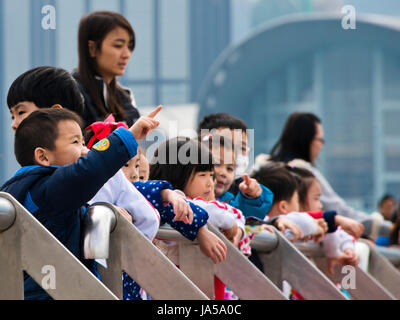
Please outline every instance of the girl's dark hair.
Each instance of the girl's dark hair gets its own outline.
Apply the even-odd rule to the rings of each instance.
[[[16,159],[21,166],[35,165],[34,152],[37,147],[41,147],[51,150],[55,150],[55,142],[58,138],[59,134],[58,127],[58,123],[62,121],[68,120],[77,122],[82,127],[82,121],[79,115],[65,108],[55,109],[46,109],[48,108],[34,111],[28,117],[24,119],[18,127],[15,134],[15,141],[14,148]]]
[[[284,163],[278,162],[279,163],[274,163],[263,166],[252,174],[252,177],[260,183],[272,191],[273,195],[273,204],[283,200],[290,201],[298,187],[298,184],[295,177],[289,172]]]
[[[199,142],[186,137],[177,137],[166,141],[159,146],[155,152],[153,159],[150,162],[150,167],[149,180],[166,180],[170,182],[175,189],[183,190],[188,182],[192,172],[214,171],[214,168],[212,156],[207,147]]]
[[[84,100],[76,81],[69,72],[63,69],[49,66],[41,66],[29,70],[17,77],[10,86],[7,97],[7,103],[9,108],[16,106],[19,102],[28,101],[33,103],[39,108],[51,108],[54,104],[59,104],[63,107],[73,111],[79,114],[83,114],[84,104]]]
[[[300,206],[303,207],[307,207],[307,198],[308,190],[311,185],[316,178],[313,173],[306,169],[287,165],[286,167],[291,174],[296,178],[297,184],[297,188]]]
[[[132,27],[125,17],[118,13],[110,11],[95,11],[84,16],[80,21],[78,35],[78,51],[79,57],[78,74],[78,78],[83,86],[87,90],[89,95],[93,100],[93,102],[105,116],[109,113],[106,109],[102,100],[102,92],[99,91],[95,77],[98,73],[95,59],[90,56],[89,45],[89,40],[94,41],[97,49],[100,50],[104,39],[108,33],[118,27],[125,29],[129,33],[130,39],[129,48],[132,52],[135,47],[135,34]],[[108,93],[107,104],[111,112],[115,115],[117,119],[123,119],[125,115],[122,105],[121,98],[116,89],[122,89],[114,78],[110,84],[106,83]]]
[[[281,135],[279,139],[270,152],[271,160],[287,162],[297,158],[302,159],[311,163],[310,154],[310,146],[316,134],[316,124],[322,122],[315,114],[310,113],[294,112],[287,120]]]

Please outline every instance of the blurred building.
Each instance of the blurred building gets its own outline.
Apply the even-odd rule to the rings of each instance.
[[[398,20],[380,16],[357,15],[356,29],[342,29],[342,15],[328,13],[317,13],[304,15],[292,15],[272,22],[259,29],[240,42],[224,51],[210,71],[200,94],[200,117],[212,112],[229,112],[245,120],[249,127],[255,129],[255,153],[268,153],[279,137],[285,121],[292,111],[312,111],[322,118],[327,142],[318,165],[339,194],[359,207],[372,208],[385,190],[400,195],[400,129],[400,46],[398,42],[400,35],[400,24]]]

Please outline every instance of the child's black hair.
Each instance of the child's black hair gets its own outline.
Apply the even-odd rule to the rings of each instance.
[[[60,121],[69,120],[77,122],[81,127],[82,123],[81,118],[75,113],[67,109],[62,108],[58,109],[43,109],[35,111],[22,121],[16,131],[14,148],[16,159],[21,166],[35,165],[34,152],[37,147],[45,148],[50,150],[54,150],[56,141],[59,135],[58,128],[58,124]]]
[[[296,179],[289,171],[286,167],[284,163],[274,163],[263,166],[253,173],[252,176],[255,179],[260,183],[272,191],[273,195],[273,204],[283,200],[290,201],[293,196],[294,192],[297,191],[298,185]]]
[[[306,169],[288,165],[286,167],[289,171],[296,178],[297,184],[297,188],[299,200],[300,205],[303,207],[307,207],[307,198],[308,190],[311,185],[316,178],[313,173]]]
[[[56,104],[60,104],[64,108],[71,110],[79,114],[83,114],[84,108],[84,101],[78,85],[76,81],[69,72],[63,69],[49,66],[43,66],[31,69],[20,75],[10,86],[7,97],[7,104],[10,109],[19,103],[25,101],[32,102],[39,108],[49,108]]]
[[[214,171],[214,166],[211,152],[209,152],[208,148],[198,141],[185,137],[177,137],[168,140],[161,144],[156,150],[153,158],[150,162],[150,167],[149,180],[166,180],[170,182],[175,189],[183,190],[188,182],[192,173],[208,171]]]
[[[228,128],[232,130],[239,129],[245,132],[248,128],[244,121],[234,116],[227,113],[217,113],[215,114],[210,114],[205,116],[200,122],[198,128],[198,133],[200,136],[202,130],[207,129],[209,130],[221,128]]]

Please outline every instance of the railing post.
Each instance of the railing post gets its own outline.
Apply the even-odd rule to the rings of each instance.
[[[261,237],[254,237],[252,246],[258,249],[259,255],[264,264],[264,272],[268,275],[272,274],[272,279],[277,287],[282,288],[282,281],[286,279],[293,287],[297,291],[307,300],[345,300],[344,296],[319,269],[314,266],[299,250],[283,236],[277,229],[275,232],[278,239],[278,246],[272,251],[270,251],[270,246],[267,242],[263,251],[262,248],[263,246]]]
[[[195,283],[197,287],[211,299],[214,299],[214,265],[211,259],[207,257],[202,253],[198,244],[188,243],[183,241],[179,243],[179,267],[185,275]]]
[[[0,300],[20,300],[24,298],[24,289],[21,265],[21,236],[19,228],[16,227],[14,223],[16,218],[16,210],[12,203],[7,199],[0,197],[0,276]]]
[[[24,299],[23,269],[54,299],[81,299],[116,300],[116,296],[98,280],[73,254],[30,213],[14,198],[8,193],[0,192],[0,207],[5,207],[1,205],[9,201],[15,209],[15,219],[13,224],[0,234],[0,299]],[[10,208],[9,204],[6,208]]]
[[[99,263],[97,269],[100,275],[102,281],[119,299],[123,299],[122,292],[122,286],[121,247],[110,235],[118,223],[118,216],[113,210],[109,203],[97,202],[89,207],[84,222],[84,255],[86,259],[107,259],[107,272],[105,272],[105,268]]]

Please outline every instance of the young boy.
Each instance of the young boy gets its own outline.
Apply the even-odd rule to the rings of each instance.
[[[12,120],[12,128],[15,132],[21,121],[34,111],[43,108],[58,108],[63,107],[73,111],[78,114],[82,114],[84,106],[83,101],[83,97],[75,80],[68,71],[60,68],[45,66],[35,68],[31,69],[20,75],[12,84],[8,92],[7,101]]]
[[[215,165],[214,167],[215,173],[215,195],[217,200],[228,203],[233,206],[241,210],[246,217],[254,216],[262,220],[269,210],[271,206],[273,198],[273,193],[266,187],[258,183],[255,179],[251,178],[246,174],[243,175],[242,181],[239,185],[239,190],[235,197],[229,190],[234,183],[235,172],[237,157],[235,153],[233,141],[227,136],[216,134],[209,134],[201,138],[202,142],[206,144],[212,153]]]
[[[304,236],[309,237],[313,236],[316,241],[320,241],[327,230],[327,226],[323,219],[315,220],[310,216],[303,212],[299,212],[298,186],[295,177],[287,170],[285,168],[278,165],[269,165],[261,168],[253,174],[253,177],[260,183],[268,187],[274,193],[274,200],[270,210],[266,218],[267,220],[271,218],[283,215],[290,220],[299,226]],[[285,232],[287,236],[291,237],[290,233]]]
[[[121,128],[109,135],[107,139],[97,144],[91,153],[84,147],[82,133],[80,126],[81,120],[77,115],[66,109],[46,109],[35,111],[22,122],[16,130],[15,141],[15,153],[17,160],[22,167],[15,175],[1,187],[2,191],[10,193],[28,210],[78,258],[82,260],[81,251],[81,221],[85,204],[92,198],[108,179],[114,175],[127,161],[136,155],[137,144],[136,139],[141,139],[150,131],[158,126],[158,122],[152,118],[161,110],[157,107],[149,116],[140,118],[129,130]],[[45,299],[49,296],[29,277],[25,276],[25,298]]]

